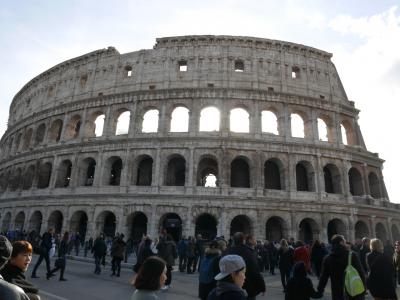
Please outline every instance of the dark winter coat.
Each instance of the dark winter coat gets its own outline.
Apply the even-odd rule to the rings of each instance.
[[[212,275],[213,279],[220,271],[219,266],[219,262],[221,257],[220,254],[221,254],[219,250],[211,248],[207,248],[205,251],[205,257],[202,261],[202,262],[200,266],[200,273],[199,275],[201,279],[202,275],[202,272],[208,272],[209,270],[205,270],[204,266],[206,265],[207,261],[208,260],[212,260],[210,265],[210,271]],[[211,291],[212,290],[216,287],[216,281],[212,279],[212,282],[208,283],[203,283],[199,281],[199,291],[198,291],[200,300],[201,299],[207,299],[207,297]]]
[[[348,262],[348,250],[344,246],[340,245],[335,245],[332,249],[330,254],[325,257],[322,264],[322,269],[321,273],[318,287],[318,291],[322,293],[323,292],[329,278],[331,279],[332,300],[342,300],[346,299],[344,289],[344,272],[347,266]],[[362,267],[358,257],[355,253],[352,253],[352,257],[351,262],[352,266],[357,270],[364,283],[365,283],[365,275]],[[347,299],[364,299],[363,294],[362,296],[352,297]]]
[[[107,246],[103,238],[98,237],[100,238],[96,238],[96,241],[95,239],[92,249],[92,253],[93,251],[94,256],[101,257],[105,256],[107,252]]]
[[[243,287],[244,290],[246,290],[249,297],[254,297],[259,294],[266,291],[265,281],[260,273],[258,264],[257,255],[256,251],[246,245],[239,245],[237,246],[233,246],[228,252],[228,254],[235,254],[241,256],[244,260],[246,264],[246,272],[245,274],[246,278]]]
[[[367,266],[366,257],[369,252],[370,254],[370,250],[368,246],[365,246],[363,245],[360,250],[359,253],[361,263],[365,273],[367,273],[369,271]]]
[[[52,236],[49,232],[45,232],[42,237],[42,240],[40,246],[42,252],[48,253],[52,247]]]
[[[286,284],[285,300],[310,300],[310,298],[321,298],[322,294],[314,290],[312,282],[307,276],[305,265],[303,262],[296,263],[293,269],[293,275]]]
[[[294,250],[290,247],[286,250],[288,251],[284,251],[281,247],[278,251],[279,267],[279,268],[281,272],[286,272],[290,271],[294,263],[293,254]]]
[[[154,254],[151,249],[151,240],[146,240],[141,251],[140,251],[138,255],[136,264],[134,265],[133,270],[137,273],[138,273],[141,266],[145,260],[149,257],[154,255]]]
[[[8,282],[16,285],[23,289],[25,293],[33,294],[38,295],[39,291],[37,287],[27,280],[24,274],[23,270],[22,270],[16,266],[10,263],[7,263],[0,271],[1,276]]]
[[[373,251],[367,255],[367,261],[370,271],[369,276],[367,280],[367,286],[372,296],[376,298],[389,299],[397,299],[396,292],[396,288],[394,279],[395,277],[395,269],[391,259],[387,256],[381,253]]]
[[[126,244],[123,240],[122,238],[116,238],[113,242],[111,249],[111,253],[110,253],[113,258],[121,259],[121,261],[124,257]]]
[[[217,283],[217,287],[212,290],[208,296],[207,300],[247,300],[247,296],[246,291],[242,289],[238,286],[236,284],[227,282],[220,281],[218,282]]]
[[[174,242],[170,240],[162,240],[157,244],[158,256],[161,257],[165,261],[168,266],[174,266],[177,255],[176,246]]]
[[[4,280],[3,279],[0,274],[0,300],[29,300],[28,296],[27,296],[21,288],[13,284],[11,284]]]

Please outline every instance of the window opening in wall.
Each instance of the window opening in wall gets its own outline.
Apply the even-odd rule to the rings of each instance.
[[[176,107],[173,111],[171,115],[171,125],[170,132],[188,132],[189,126],[189,111],[187,108],[180,106],[181,107]]]
[[[268,92],[274,92],[274,88],[272,87],[268,87]]]
[[[87,168],[86,171],[86,175],[84,185],[87,186],[92,186],[94,181],[94,177],[95,173],[96,163],[94,159],[88,158],[90,159],[86,159]]]
[[[82,77],[81,75],[80,82],[80,87],[83,88],[84,88],[87,82],[88,77],[86,76],[88,75],[83,75]]]
[[[94,122],[95,126],[95,130],[94,130],[96,138],[102,136],[103,132],[105,116],[106,115],[102,114],[97,117]]]
[[[120,185],[120,181],[122,168],[122,160],[120,159],[118,159],[112,163],[110,172],[109,185],[116,186]]]
[[[205,180],[204,187],[216,187],[217,177],[213,174],[208,174],[207,176],[206,174]]]
[[[114,134],[119,135],[128,134],[130,121],[130,112],[128,111],[124,111],[126,112],[121,113],[117,120],[116,133]]]
[[[231,187],[233,187],[250,188],[250,173],[249,166],[245,159],[243,158],[237,158],[231,162],[231,177],[230,179]]]
[[[235,108],[230,111],[230,130],[231,132],[242,133],[249,133],[249,115],[247,111],[245,109],[241,108]]]
[[[146,112],[143,117],[142,130],[143,133],[149,133],[156,132],[158,131],[159,115],[159,111],[155,109],[151,109]]]
[[[244,72],[244,62],[241,60],[236,60],[235,62],[234,69],[235,67],[235,72]]]
[[[271,111],[262,111],[262,117],[261,115],[262,121],[262,132],[269,133],[277,135],[279,134],[278,131],[278,124],[276,115]]]
[[[297,67],[292,67],[291,77],[294,79],[299,78],[300,74],[300,69]]]
[[[219,110],[215,107],[207,107],[203,109],[202,108],[200,115],[200,126],[199,130],[205,132],[219,131],[220,123],[220,114]]]
[[[141,186],[151,186],[152,179],[153,159],[150,157],[146,157],[140,161],[138,168],[137,173],[136,185]]]
[[[207,86],[209,88],[214,88],[214,84],[212,83],[208,83]]]
[[[291,127],[292,137],[304,138],[305,137],[304,124],[303,118],[298,114],[291,114]]]
[[[155,90],[156,86],[154,85],[149,85],[149,90]]]
[[[327,126],[324,120],[323,120],[319,118],[317,119],[318,131],[319,140],[322,141],[328,141],[328,131]]]
[[[347,131],[343,124],[340,125],[341,128],[342,142],[344,145],[348,145],[348,140]]]
[[[73,138],[77,138],[79,135],[79,133],[81,125],[81,121],[79,120],[80,121],[76,122],[73,132]]]
[[[320,99],[325,99],[325,96],[324,95],[320,95]]]
[[[188,69],[187,61],[186,60],[183,60],[179,61],[179,71],[182,72],[186,72]]]
[[[132,67],[130,66],[126,66],[125,69],[125,77],[131,77],[132,75]]]
[[[186,162],[184,158],[179,156],[173,158],[169,160],[167,167],[167,172],[165,181],[167,186],[184,186],[185,184],[185,180]]]

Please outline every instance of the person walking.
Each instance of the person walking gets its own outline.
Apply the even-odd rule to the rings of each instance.
[[[243,287],[246,291],[248,295],[248,299],[255,299],[258,294],[265,292],[266,288],[264,280],[259,270],[257,260],[257,255],[254,249],[252,249],[245,244],[245,235],[241,232],[236,232],[233,237],[233,246],[229,249],[228,254],[232,254],[241,256],[245,262],[246,268],[245,274],[246,279],[244,282]]]
[[[144,240],[144,244],[142,248],[137,257],[136,263],[133,268],[134,272],[137,273],[139,272],[140,268],[145,260],[149,257],[155,255],[152,250],[151,248],[152,240],[148,237],[146,235],[146,239]]]
[[[351,297],[345,292],[344,285],[345,270],[348,264],[349,254],[350,250],[346,248],[346,239],[341,235],[336,234],[332,237],[331,242],[332,247],[331,252],[323,260],[321,273],[317,290],[322,294],[329,278],[331,281],[332,300],[342,300],[347,299],[360,300],[364,299],[364,294],[353,297]],[[351,252],[351,264],[357,271],[357,272],[365,284],[365,275],[358,257],[355,253]]]
[[[188,242],[186,238],[185,237],[181,237],[183,238],[178,242],[177,248],[179,261],[179,271],[181,272],[185,272],[186,267],[187,263],[187,250]]]
[[[44,259],[46,264],[47,274],[50,273],[50,263],[49,252],[52,247],[52,240],[54,232],[53,228],[49,228],[48,231],[43,234],[42,239],[40,246],[40,254],[39,258],[34,267],[31,276],[31,278],[39,278],[36,274],[36,272],[38,268]]]
[[[166,272],[167,278],[164,287],[161,289],[166,290],[167,290],[171,287],[172,275],[172,270],[175,263],[175,259],[177,258],[177,254],[175,242],[173,240],[172,235],[168,234],[161,237],[159,242],[157,246],[158,254],[158,256],[162,258],[166,263],[167,267],[167,274]]]
[[[66,265],[66,256],[68,252],[68,250],[69,232],[67,230],[64,234],[59,246],[58,251],[58,257],[55,262],[55,268],[49,272],[50,273],[46,275],[48,280],[53,274],[59,270],[60,270],[60,274],[59,281],[67,281],[67,280],[64,276]]]
[[[293,253],[294,263],[302,261],[305,264],[306,268],[308,274],[311,274],[311,266],[310,255],[308,247],[301,241],[297,241],[295,245],[294,254]]]
[[[273,241],[269,241],[267,245],[267,248],[269,260],[269,271],[271,275],[275,275],[275,268],[277,260],[278,251],[276,247],[275,246]]]
[[[322,294],[317,292],[314,288],[311,280],[307,276],[306,266],[305,266],[304,262],[300,261],[295,264],[293,268],[293,275],[287,283],[285,295],[285,300],[310,300],[310,298],[321,298]]]
[[[95,269],[94,273],[98,275],[101,273],[101,269],[100,265],[102,261],[102,258],[106,255],[107,251],[107,246],[104,240],[104,235],[102,234],[100,234],[96,239],[94,242],[92,249],[92,253],[94,254],[95,264]]]
[[[282,239],[280,243],[280,248],[278,251],[278,259],[279,263],[278,264],[280,272],[281,280],[284,292],[286,291],[286,287],[288,280],[289,280],[294,261],[293,258],[293,250],[290,246],[289,248],[288,242],[284,239]]]
[[[124,256],[126,244],[123,239],[125,235],[121,234],[114,239],[111,249],[112,263],[111,261],[112,267],[112,272],[111,276],[115,276],[120,277],[121,265],[121,263],[124,258]]]
[[[214,277],[220,272],[219,266],[219,262],[221,258],[221,252],[219,248],[218,242],[215,240],[210,243],[210,245],[205,250],[205,255],[200,266],[199,278],[199,282],[198,297],[203,300],[206,300],[210,291],[216,287],[216,281]]]
[[[315,240],[311,248],[311,251],[310,260],[313,266],[314,266],[315,274],[318,278],[320,277],[322,264],[323,259],[328,253],[325,247],[319,240]]]
[[[367,256],[367,264],[370,271],[367,281],[367,287],[374,299],[379,300],[392,300],[397,299],[396,290],[395,279],[395,269],[393,264],[391,258],[384,254],[384,250],[382,242],[378,239],[372,239],[370,243],[370,247],[371,251]]]
[[[370,239],[366,237],[363,237],[361,243],[361,247],[359,253],[360,261],[365,273],[369,272],[368,271],[368,269],[366,261],[366,257],[369,252],[370,254]]]
[[[191,235],[188,240],[187,251],[187,274],[191,274],[195,272],[195,268],[194,264],[196,253],[195,255],[196,249],[196,247],[194,239]]]

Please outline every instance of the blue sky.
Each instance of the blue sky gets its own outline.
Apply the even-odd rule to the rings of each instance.
[[[47,69],[63,61],[97,49],[113,46],[121,53],[153,47],[156,37],[180,35],[207,34],[244,35],[290,41],[318,48],[333,53],[333,59],[350,100],[355,101],[356,107],[361,110],[359,122],[368,150],[379,153],[386,161],[383,172],[391,201],[400,203],[400,190],[395,188],[400,164],[397,136],[400,95],[400,1],[242,1],[123,1],[83,0],[61,1],[39,1],[4,0],[0,8],[0,111],[0,135],[6,130],[9,105],[13,97],[26,82]]]

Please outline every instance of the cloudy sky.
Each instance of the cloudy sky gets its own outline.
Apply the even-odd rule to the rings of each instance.
[[[391,0],[367,1],[338,0],[334,1],[251,1],[221,1],[215,0],[187,1],[87,0],[53,1],[3,0],[0,10],[0,136],[6,130],[9,105],[13,97],[25,83],[43,71],[63,61],[97,49],[113,46],[121,53],[152,48],[156,37],[193,34],[238,35],[252,36],[289,41],[307,45],[333,53],[333,59],[350,100],[355,101],[356,107],[361,110],[359,122],[368,150],[379,154],[386,161],[383,172],[391,201],[400,203],[400,189],[396,189],[400,159],[398,152],[400,97],[400,2]]]

